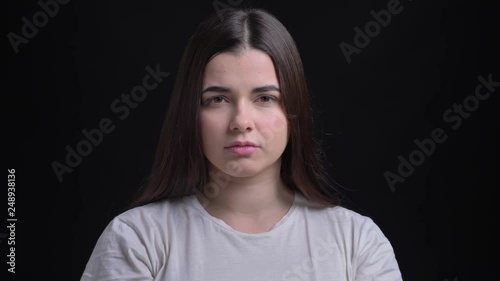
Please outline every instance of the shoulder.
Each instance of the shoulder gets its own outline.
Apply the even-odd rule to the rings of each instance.
[[[371,217],[364,215],[352,210],[345,207],[339,206],[327,208],[324,211],[326,215],[332,222],[349,225],[356,228],[360,228],[368,230],[378,229],[378,227],[375,223]]]
[[[372,227],[376,226],[373,220],[369,216],[363,215],[346,207],[342,206],[326,207],[322,207],[306,199],[302,196],[299,196],[299,204],[303,212],[309,219],[318,220],[330,226],[332,225],[342,225],[345,227],[353,227],[358,228],[365,227]]]
[[[345,207],[337,206],[336,207],[328,208],[325,211],[327,218],[334,227],[345,233],[349,233],[349,237],[356,238],[356,242],[362,245],[374,239],[383,242],[388,242],[386,237],[380,228],[371,217],[359,213]]]
[[[152,203],[132,208],[121,213],[114,218],[126,222],[130,222],[140,220],[147,220],[155,218],[162,219],[182,211],[182,209],[185,209],[186,203],[187,198],[181,198],[177,199],[167,199]]]
[[[368,216],[359,213],[346,207],[341,206],[327,207],[321,207],[304,199],[300,199],[300,208],[304,223],[311,228],[322,233],[327,233],[332,237],[341,243],[350,245],[354,248],[358,249],[362,252],[362,247],[375,241],[384,242],[388,242],[386,237],[382,231],[372,218]]]
[[[152,215],[156,216],[157,215],[168,215],[168,212],[175,212],[179,208],[180,208],[183,201],[179,199],[175,200],[169,199],[165,199],[167,200],[163,200],[156,202],[147,204],[129,209],[117,215],[115,219],[126,221],[141,219],[146,219]]]
[[[168,237],[172,236],[175,230],[172,226],[179,225],[180,221],[185,221],[182,216],[186,207],[185,199],[176,199],[174,200],[164,200],[133,208],[123,212],[113,218],[106,226],[98,240],[97,248],[104,249],[108,249],[128,247],[138,249],[145,249],[153,245],[162,248],[166,242]],[[161,239],[156,239],[159,237],[164,237]]]
[[[179,199],[174,199],[164,200],[133,208],[123,212],[114,217],[108,224],[107,228],[113,232],[118,231],[123,231],[134,232],[138,234],[146,231],[149,232],[159,231],[164,232],[166,228],[176,221],[181,219],[183,213],[185,213],[186,207],[186,200],[183,198]]]
[[[333,240],[340,243],[349,250],[345,254],[349,256],[352,263],[352,267],[355,271],[356,280],[401,280],[401,275],[394,251],[390,242],[379,227],[372,218],[366,216],[344,207],[337,206],[330,208],[325,208],[323,211],[328,221],[329,232]]]
[[[170,248],[169,240],[172,235],[172,220],[181,220],[180,214],[185,208],[184,200],[165,200],[130,209],[114,217],[108,224],[98,239],[81,280],[116,280],[118,274],[124,274],[119,279],[150,280],[167,261],[168,252]]]
[[[324,212],[329,216],[339,221],[357,223],[357,224],[371,221],[373,220],[369,217],[361,214],[346,207],[340,206],[333,206],[335,207],[324,208]]]
[[[339,206],[327,208],[324,211],[326,218],[332,228],[336,231],[348,234],[348,237],[357,238],[355,241],[361,245],[369,241],[366,240],[375,239],[381,241],[386,241],[387,239],[381,229],[370,216],[364,215],[345,207]]]

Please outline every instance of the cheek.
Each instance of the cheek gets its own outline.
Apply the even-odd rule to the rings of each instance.
[[[221,134],[224,125],[220,118],[216,118],[212,116],[208,115],[201,115],[200,122],[201,131],[203,140],[204,146],[206,146],[217,141],[217,138],[221,136],[223,134]]]
[[[276,113],[271,115],[271,117],[267,118],[261,122],[262,124],[262,128],[261,133],[266,141],[267,142],[275,142],[286,141],[288,138],[288,134],[287,121],[285,116],[281,113]]]

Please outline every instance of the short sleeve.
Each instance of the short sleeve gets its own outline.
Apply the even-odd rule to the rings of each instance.
[[[132,227],[120,219],[115,217],[107,226],[99,238],[88,261],[81,279],[83,281],[100,280],[98,281],[119,280],[153,280],[151,262],[148,256],[147,248],[140,234]]]
[[[401,281],[402,279],[401,273],[392,247],[389,241],[376,224],[371,219],[367,218],[362,225],[359,235],[359,239],[358,252],[356,256],[356,265],[355,281]]]

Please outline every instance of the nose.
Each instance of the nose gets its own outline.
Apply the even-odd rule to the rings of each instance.
[[[253,124],[251,113],[249,109],[242,103],[240,102],[234,109],[233,115],[232,115],[230,124],[229,124],[231,132],[245,132],[253,130],[254,125]]]

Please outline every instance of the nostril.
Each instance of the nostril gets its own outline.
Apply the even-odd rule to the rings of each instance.
[[[242,120],[234,119],[230,124],[230,129],[233,131],[237,130],[242,132],[247,131],[252,129],[251,122],[250,122],[247,120]]]

